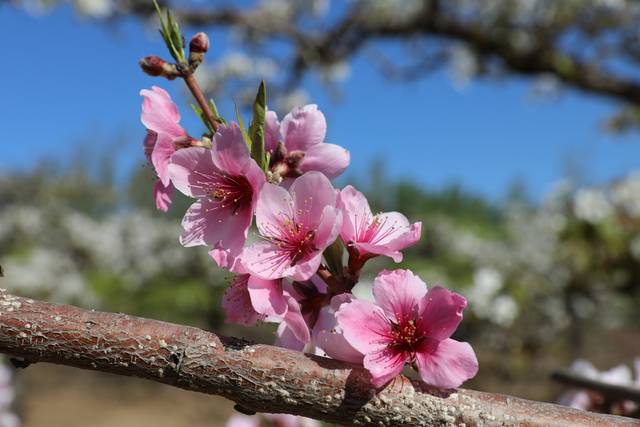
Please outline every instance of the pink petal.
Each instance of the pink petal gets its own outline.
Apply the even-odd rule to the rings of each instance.
[[[213,249],[209,251],[209,254],[219,267],[236,274],[247,274],[247,271],[242,264],[239,251],[222,247],[219,242]]]
[[[297,338],[293,331],[287,324],[283,322],[278,327],[276,333],[276,337],[275,345],[281,347],[286,348],[297,351],[303,351],[306,344]]]
[[[244,248],[241,254],[242,263],[246,270],[252,275],[266,279],[276,279],[293,275],[296,270],[290,264],[289,254],[285,252],[277,245],[270,242],[259,242]],[[296,280],[304,280],[302,279],[293,279]]]
[[[290,277],[294,280],[302,281],[307,280],[313,276],[317,271],[320,265],[322,257],[322,252],[317,250],[316,254],[306,259],[299,261],[293,266],[292,265],[291,270]]]
[[[363,355],[352,347],[344,337],[341,328],[338,326],[335,314],[341,305],[353,301],[353,296],[347,293],[334,296],[331,300],[330,305],[324,306],[320,311],[313,330],[313,336],[314,344],[324,352],[328,356],[335,359],[355,363],[362,363],[363,359]]]
[[[225,292],[222,301],[222,306],[225,313],[225,323],[234,323],[247,326],[255,325],[260,318],[260,314],[256,312],[252,305],[250,295],[248,288],[248,283],[249,275],[239,275],[234,278],[232,282]]]
[[[263,187],[258,198],[256,206],[256,223],[259,230],[262,235],[268,237],[279,237],[282,223],[293,218],[293,202],[291,196],[288,191],[273,184],[267,183]]]
[[[214,164],[219,169],[231,175],[243,175],[248,163],[253,161],[250,156],[247,145],[238,125],[232,122],[227,126],[220,126],[213,138],[211,153]]]
[[[248,291],[251,299],[252,305],[256,312],[268,316],[283,316],[287,310],[287,300],[283,293],[282,280],[265,280],[251,275],[248,281]]]
[[[277,146],[278,142],[282,140],[280,133],[280,123],[278,120],[276,112],[271,110],[267,110],[265,117],[265,150],[271,153]]]
[[[341,230],[341,236],[344,242],[356,241],[356,237],[359,227],[365,226],[373,216],[367,200],[363,194],[350,185],[348,185],[340,191],[339,198],[339,205],[343,213],[343,224]]]
[[[433,338],[437,340],[443,340],[449,338],[457,328],[463,317],[463,311],[467,304],[466,299],[457,293],[448,290],[440,286],[436,286],[429,291],[420,302],[420,313],[418,327],[424,331],[425,335]]]
[[[334,178],[342,174],[349,165],[350,161],[350,155],[349,151],[335,144],[321,143],[312,146],[308,148],[299,169],[304,172],[309,171],[318,171],[324,174],[329,178]]]
[[[335,207],[336,203],[336,194],[328,178],[319,172],[308,172],[297,178],[291,186],[289,191],[293,199],[293,211],[297,222],[304,224],[311,228],[315,227],[320,222],[325,207],[330,206]]]
[[[288,151],[300,150],[305,151],[312,146],[323,142],[325,137],[327,124],[323,113],[318,110],[316,105],[305,105],[307,106],[295,108],[285,116],[281,124],[281,130],[285,145]]]
[[[156,140],[158,135],[155,132],[148,130],[147,131],[144,141],[143,140],[144,153],[146,157],[150,164],[152,162],[151,157],[151,155],[155,146]]]
[[[382,309],[366,301],[360,300],[356,300],[342,305],[336,313],[336,319],[343,332],[345,338],[353,348],[361,353],[366,354],[378,351],[386,347],[390,340],[388,335],[391,330],[391,324],[386,318]]]
[[[190,147],[178,150],[171,156],[171,162],[169,166],[169,172],[171,180],[175,187],[184,194],[191,197],[204,198],[208,197],[206,187],[199,184],[206,179],[205,177],[219,172],[213,162],[211,151],[202,147]]]
[[[301,312],[301,308],[296,300],[288,294],[284,293],[287,300],[287,308],[288,308],[283,320],[286,324],[297,340],[305,344],[310,341],[310,332]]]
[[[151,90],[141,90],[140,95],[144,97],[142,107],[141,120],[147,129],[151,130],[159,134],[164,133],[175,139],[186,134],[179,125],[180,117],[177,107],[173,102],[169,94],[163,89],[154,85]]]
[[[256,416],[248,416],[244,415],[234,414],[226,423],[225,427],[261,427],[261,420]]]
[[[156,180],[153,189],[153,193],[157,209],[165,213],[169,208],[172,202],[171,197],[174,189],[173,185],[164,186],[160,180]]]
[[[222,208],[218,202],[207,199],[201,199],[192,204],[186,213],[182,221],[184,231],[181,236],[180,241],[186,247],[201,245],[207,245],[230,250],[234,254],[239,254],[245,241],[252,218],[252,214],[249,208],[234,212],[227,208]]]
[[[383,309],[387,317],[396,323],[402,323],[406,321],[416,319],[418,312],[418,308],[421,300],[427,292],[426,284],[409,270],[399,269],[391,271],[384,270],[375,278],[373,286],[373,292],[376,303]]]
[[[416,362],[419,373],[423,381],[433,386],[447,388],[456,388],[469,379],[474,377],[478,371],[478,362],[475,353],[469,344],[465,342],[460,342],[450,339],[446,339],[439,342],[436,349],[430,348],[426,351],[416,353]]]
[[[371,353],[365,355],[363,363],[364,367],[370,372],[372,385],[377,388],[381,387],[401,373],[407,360],[407,356],[402,352],[395,351],[385,347]]]
[[[158,176],[166,187],[170,182],[169,164],[171,157],[176,151],[172,141],[167,135],[161,134],[157,137],[151,156],[151,160]]]
[[[316,229],[316,232],[314,240],[314,246],[321,252],[334,242],[338,236],[342,223],[342,215],[337,209],[331,206],[325,206],[325,207],[321,216],[321,220]]]

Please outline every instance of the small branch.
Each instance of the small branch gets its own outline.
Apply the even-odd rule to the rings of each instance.
[[[181,75],[190,91],[196,100],[207,120],[210,124],[215,133],[218,128],[220,124],[214,115],[208,103],[205,98],[201,89],[193,73],[189,72],[183,72]]]
[[[194,391],[224,396],[232,400],[245,411],[290,413],[347,425],[404,426],[506,426],[638,426],[638,421],[626,418],[585,412],[551,404],[534,402],[507,396],[460,389],[448,390],[430,388],[401,376],[378,394],[371,388],[367,371],[354,365],[266,345],[253,344],[239,339],[223,337],[195,328],[120,314],[100,312],[17,297],[0,290],[0,352],[32,362],[47,362],[147,379]]]
[[[640,403],[640,389],[636,388],[608,383],[584,377],[572,372],[566,371],[559,371],[553,373],[551,377],[554,380],[565,385],[576,388],[587,389],[595,391],[599,393],[604,397],[605,401],[617,402],[626,400]]]

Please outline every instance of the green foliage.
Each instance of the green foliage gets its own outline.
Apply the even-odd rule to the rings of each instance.
[[[249,130],[249,135],[251,142],[251,156],[265,172],[269,166],[265,156],[265,125],[266,103],[266,89],[265,82],[261,81],[253,106],[253,114]]]
[[[154,0],[154,4],[161,26],[160,33],[172,57],[179,63],[185,62],[183,39],[178,22],[174,20],[169,10],[166,11],[166,19],[163,19],[162,12],[156,0]]]

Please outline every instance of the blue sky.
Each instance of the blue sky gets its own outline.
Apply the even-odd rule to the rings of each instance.
[[[347,147],[352,153],[351,174],[364,173],[373,158],[383,158],[386,171],[392,177],[412,179],[430,188],[458,182],[465,188],[498,199],[515,178],[525,182],[531,194],[537,198],[544,194],[563,173],[568,158],[584,167],[588,179],[596,183],[620,176],[640,167],[640,134],[621,137],[606,135],[598,125],[616,107],[608,101],[567,91],[558,101],[531,102],[529,81],[517,79],[494,82],[473,83],[461,91],[455,89],[446,73],[440,72],[416,83],[400,84],[387,82],[362,58],[358,56],[352,65],[351,77],[342,86],[344,100],[335,104],[311,81],[307,87],[327,116],[329,127],[327,140]],[[0,6],[0,29],[13,43],[3,51],[4,78],[0,80],[0,126],[4,138],[0,170],[29,168],[45,157],[68,158],[80,140],[93,144],[98,152],[112,147],[119,152],[121,171],[144,162],[140,143],[144,130],[139,122],[140,89],[156,83],[165,87],[178,99],[186,124],[194,127],[194,135],[200,130],[181,94],[180,82],[159,81],[140,73],[137,60],[147,54],[165,52],[159,36],[134,20],[108,25],[81,19],[66,6],[36,18],[10,6]],[[217,103],[230,112],[230,100],[218,99]]]

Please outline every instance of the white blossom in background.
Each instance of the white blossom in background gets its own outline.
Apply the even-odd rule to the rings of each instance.
[[[634,217],[640,217],[640,173],[637,172],[614,184],[611,190],[611,199],[616,206],[624,211],[628,215]]]
[[[470,83],[472,78],[477,74],[479,66],[476,56],[467,46],[461,44],[457,44],[449,51],[449,73],[454,85],[458,90],[462,90]]]
[[[584,221],[592,223],[597,223],[603,221],[613,213],[613,208],[606,195],[601,189],[581,189],[576,192],[574,199],[573,211],[576,217]]]
[[[73,3],[77,10],[82,14],[92,18],[105,18],[110,16],[114,11],[115,6],[113,0],[73,0]]]
[[[518,306],[514,299],[507,295],[499,295],[504,283],[501,273],[492,268],[484,267],[476,270],[473,279],[472,286],[466,290],[466,295],[470,303],[469,306],[478,317],[485,318],[498,325],[505,327],[510,326],[517,317],[519,310]]]

